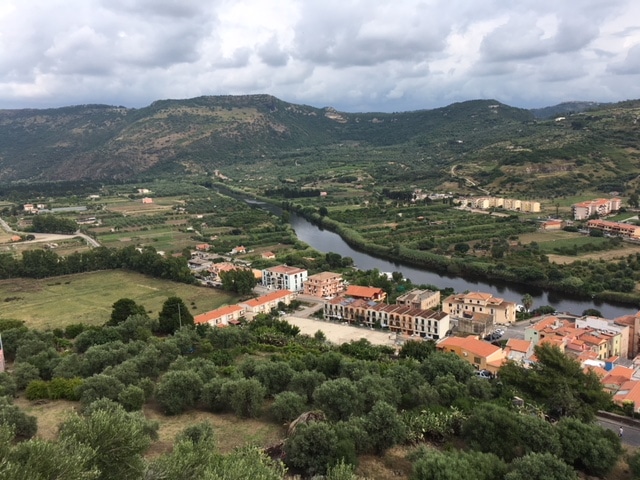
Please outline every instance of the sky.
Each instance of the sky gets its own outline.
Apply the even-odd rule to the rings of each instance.
[[[0,0],[0,109],[45,108],[84,104],[106,104],[138,108],[160,99],[178,99],[209,95],[270,94],[289,102],[336,109],[348,112],[390,112],[437,108],[465,100],[492,99],[521,108],[543,107],[574,100],[609,102],[640,98],[640,0]]]

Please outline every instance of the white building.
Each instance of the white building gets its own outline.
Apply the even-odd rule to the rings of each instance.
[[[307,279],[308,273],[306,269],[284,265],[280,265],[262,270],[262,285],[268,288],[279,290],[289,290],[293,292],[303,292],[303,286]]]

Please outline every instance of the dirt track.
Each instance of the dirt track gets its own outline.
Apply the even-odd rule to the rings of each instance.
[[[319,330],[323,331],[326,337],[330,342],[338,344],[347,343],[353,340],[358,340],[364,338],[373,344],[380,345],[388,345],[392,346],[396,345],[396,338],[395,334],[386,333],[362,327],[355,327],[327,321],[314,320],[306,318],[291,316],[284,318],[290,323],[299,327],[302,334],[313,336]]]

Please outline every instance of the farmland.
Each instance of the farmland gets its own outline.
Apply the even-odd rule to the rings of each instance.
[[[112,304],[120,298],[130,298],[145,306],[151,316],[156,316],[165,300],[171,296],[178,296],[192,308],[192,314],[199,314],[229,303],[235,303],[237,299],[230,294],[217,290],[161,280],[134,273],[122,271],[100,271],[38,280],[26,279],[13,279],[0,281],[0,301],[2,301],[2,318],[12,318],[24,321],[29,327],[41,329],[63,328],[67,325],[75,323],[83,323],[91,325],[102,325],[109,319]]]

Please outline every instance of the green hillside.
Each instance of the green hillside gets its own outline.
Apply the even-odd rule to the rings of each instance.
[[[267,95],[202,97],[185,100],[162,100],[140,109],[95,105],[87,105],[44,110],[0,110],[0,183],[93,180],[126,180],[180,174],[208,175],[217,170],[235,180],[242,180],[248,172],[261,176],[265,185],[286,179],[302,186],[318,177],[349,175],[392,187],[411,184],[431,189],[453,181],[452,188],[464,178],[493,193],[544,196],[575,194],[586,188],[622,192],[640,172],[638,166],[640,101],[601,105],[583,102],[552,107],[545,113],[578,111],[545,121],[543,113],[509,107],[493,100],[478,100],[453,104],[443,108],[396,113],[347,113],[288,103]],[[450,171],[455,166],[456,179]]]

